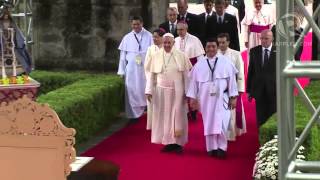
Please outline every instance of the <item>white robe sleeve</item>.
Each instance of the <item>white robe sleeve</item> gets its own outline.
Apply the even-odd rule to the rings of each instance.
[[[146,79],[146,83],[145,94],[153,94],[153,90],[154,88],[153,86],[155,85],[155,81],[156,75],[155,73],[149,73],[149,78]]]
[[[152,61],[151,53],[151,49],[149,48],[148,48],[145,59],[144,70],[145,68],[146,83],[145,94],[152,94],[152,90],[153,88],[152,86],[154,82],[153,81],[154,76],[153,73],[150,72],[150,68]]]
[[[125,75],[125,71],[127,63],[126,60],[126,51],[120,51],[120,59],[119,63],[118,70],[117,74],[120,75]]]
[[[189,73],[189,79],[190,77],[188,90],[186,96],[190,98],[197,99],[199,89],[198,91],[198,84],[195,77],[196,73],[195,66]]]
[[[145,71],[150,71],[151,59],[151,48],[148,48],[147,52],[145,57],[144,66]]]
[[[228,97],[238,96],[238,91],[236,78],[236,74],[233,72],[234,73],[229,73],[231,74],[228,79]]]
[[[241,23],[242,27],[242,29],[243,31],[242,30],[243,38],[244,42],[249,42],[249,34],[248,19],[248,11],[246,11],[245,17],[243,19]]]
[[[186,95],[188,91],[189,87],[190,80],[189,78],[189,74],[190,70],[192,67],[192,65],[190,61],[187,57],[188,56],[184,56],[184,62],[185,66],[184,69],[185,69],[183,73],[184,83],[184,94]]]
[[[201,55],[197,56],[197,62],[202,59],[203,59],[204,55]]]
[[[248,25],[244,24],[242,24],[243,34],[243,38],[244,42],[249,42],[249,29]]]
[[[240,53],[237,53],[236,58],[237,59],[236,63],[236,67],[239,72],[238,71],[237,78],[237,87],[239,92],[245,92],[245,85],[244,68],[244,64]]]

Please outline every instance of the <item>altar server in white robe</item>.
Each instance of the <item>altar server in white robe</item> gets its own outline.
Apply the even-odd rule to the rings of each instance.
[[[145,63],[144,65],[146,78],[147,83],[148,85],[148,81],[150,81],[151,74],[148,70],[150,66],[152,58],[162,47],[163,45],[163,41],[162,37],[165,33],[165,30],[161,28],[160,28],[153,31],[153,40],[154,44],[149,47],[146,54]],[[146,129],[149,130],[151,129],[152,119],[152,112],[153,106],[151,101],[147,101],[147,125]],[[152,90],[151,93],[152,95],[154,90]]]
[[[151,135],[151,142],[153,143],[165,145],[161,152],[172,152],[181,153],[183,150],[183,146],[187,143],[188,139],[187,103],[186,93],[188,86],[188,73],[192,66],[187,57],[180,51],[174,48],[174,36],[167,32],[163,37],[163,48],[152,57],[150,61],[151,62],[147,69],[151,74],[150,81],[148,81],[145,91],[148,101],[151,101],[153,105],[153,109]],[[154,88],[154,93],[151,92]]]
[[[241,25],[242,23],[243,31],[243,36],[246,48],[248,48],[248,51],[252,48],[262,44],[260,39],[262,30],[271,29],[272,27],[275,23],[274,13],[273,9],[268,6],[264,6],[264,0],[253,0],[254,5],[254,9],[246,9],[245,17],[243,19]]]
[[[230,120],[231,113],[230,110],[236,107],[236,100],[238,93],[236,78],[237,70],[227,57],[217,53],[218,48],[216,39],[208,39],[206,46],[206,57],[204,57],[196,63],[190,73],[190,83],[187,97],[191,97],[191,105],[193,106],[198,103],[196,99],[199,99],[200,111],[202,114],[204,126],[204,134],[206,142],[206,148],[209,155],[220,158],[226,158],[227,142],[227,132]]]
[[[177,32],[179,36],[175,38],[175,47],[184,53],[189,59],[192,65],[194,65],[200,57],[201,58],[205,54],[203,46],[200,40],[195,36],[187,32],[188,28],[188,23],[187,25],[186,23],[182,21],[177,23]],[[191,120],[196,120],[197,116],[197,111],[193,110],[190,109],[189,113],[188,114]]]
[[[124,36],[118,49],[120,50],[120,58],[118,70],[117,74],[125,78],[125,109],[127,118],[129,118],[133,121],[140,117],[143,113],[147,104],[144,92],[146,82],[144,68],[144,62],[147,49],[152,43],[152,34],[143,28],[143,22],[142,18],[138,16],[134,16],[131,21],[132,31]]]
[[[225,56],[231,61],[238,71],[237,78],[237,85],[239,96],[238,94],[237,100],[237,104],[236,108],[231,111],[231,119],[229,127],[228,136],[228,140],[232,141],[236,141],[236,136],[239,135],[246,133],[246,125],[245,114],[242,101],[241,96],[245,91],[245,83],[244,68],[244,64],[240,52],[229,48],[230,41],[230,37],[227,33],[223,33],[218,35],[217,40],[218,40],[219,48],[218,53],[220,53]]]

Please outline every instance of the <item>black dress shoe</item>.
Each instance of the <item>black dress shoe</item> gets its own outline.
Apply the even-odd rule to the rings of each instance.
[[[226,157],[226,151],[222,150],[223,149],[218,149],[216,155],[217,158],[221,159],[225,159]]]
[[[175,144],[167,144],[169,145],[165,145],[161,150],[161,152],[170,152],[174,151],[176,147]]]
[[[175,146],[175,150],[174,151],[178,154],[182,154],[183,152],[183,147],[177,144]]]
[[[191,119],[195,121],[197,118],[197,111],[195,110],[196,111],[192,111],[191,114]]]
[[[140,118],[130,118],[128,124],[134,124],[138,123],[139,119]]]
[[[212,157],[216,157],[217,155],[217,150],[212,150],[208,152],[208,155]]]
[[[197,111],[189,111],[188,114],[188,119],[194,121],[196,120],[197,116]]]

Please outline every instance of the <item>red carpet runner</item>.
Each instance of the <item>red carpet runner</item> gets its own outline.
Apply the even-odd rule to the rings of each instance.
[[[237,141],[229,143],[229,146],[226,160],[219,160],[208,156],[205,149],[205,142],[203,134],[203,127],[201,117],[198,117],[197,122],[189,122],[189,143],[185,146],[185,150],[182,155],[161,153],[160,150],[163,146],[150,143],[150,132],[145,130],[146,124],[146,116],[143,116],[137,124],[130,125],[118,132],[114,134],[95,147],[83,154],[85,156],[92,156],[98,159],[112,161],[121,167],[119,178],[121,180],[251,180],[252,170],[254,162],[255,154],[258,148],[258,137],[256,125],[254,104],[247,102],[246,94],[243,97],[247,122],[247,134],[237,138]],[[311,47],[307,45],[304,50],[303,59],[311,59],[310,55]],[[305,40],[307,42],[312,42],[310,33]],[[302,84],[306,85],[309,81],[306,79],[302,79]]]

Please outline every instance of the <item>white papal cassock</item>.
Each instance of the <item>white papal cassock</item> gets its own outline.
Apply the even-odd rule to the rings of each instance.
[[[151,74],[150,81],[147,81],[145,93],[150,95],[154,88],[153,98],[152,96],[153,106],[152,122],[151,135],[151,141],[152,143],[168,145],[169,144],[177,144],[182,146],[187,143],[188,137],[187,105],[185,97],[188,85],[188,73],[192,66],[187,57],[182,52],[177,50],[173,47],[170,53],[166,53],[164,49],[162,49],[153,56],[150,64],[147,68]],[[183,136],[177,137],[175,136],[175,132],[181,132]]]

